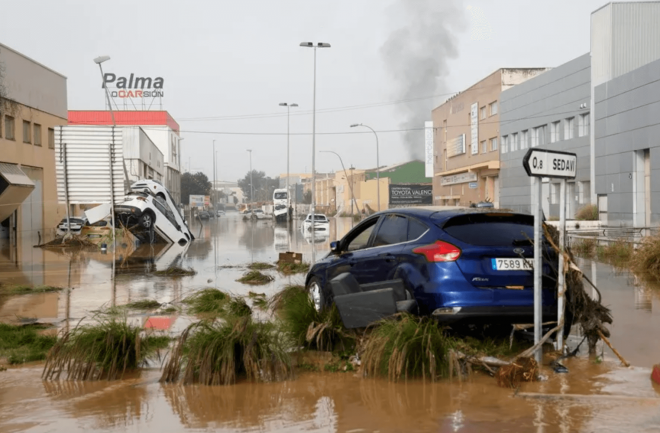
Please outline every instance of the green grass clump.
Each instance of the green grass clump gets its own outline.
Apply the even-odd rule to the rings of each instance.
[[[13,295],[19,295],[41,293],[55,292],[63,290],[61,287],[49,286],[37,286],[19,285],[14,286],[4,286],[0,287],[0,294]]]
[[[278,271],[285,275],[290,275],[294,274],[307,273],[309,270],[309,263],[301,263],[279,262],[278,265]]]
[[[298,285],[288,285],[281,290],[272,297],[269,302],[269,306],[276,312],[281,312],[282,308],[284,307],[291,297],[295,297],[299,293],[306,293],[305,287]]]
[[[605,245],[599,245],[597,248],[597,256],[600,261],[606,262],[618,267],[628,266],[629,262],[633,255],[634,251],[633,244],[624,240],[620,239]]]
[[[435,320],[427,317],[419,317],[406,314],[401,314],[398,319],[386,319],[381,321],[366,338],[362,355],[362,364],[366,375],[386,377],[393,381],[417,377],[428,378],[433,381],[449,375],[449,351],[453,345],[453,340],[449,338]]]
[[[208,288],[197,292],[194,294],[184,299],[183,302],[188,305],[188,314],[204,314],[206,313],[219,314],[225,311],[226,304],[230,298],[228,294],[217,289],[212,288]]]
[[[262,285],[267,284],[274,280],[273,277],[262,273],[258,271],[250,271],[236,281],[246,284],[255,285]]]
[[[55,335],[44,335],[39,333],[39,327],[31,326],[18,326],[0,323],[0,357],[6,357],[10,364],[17,364],[45,359],[48,351],[55,343],[57,339]]]
[[[175,313],[179,311],[179,309],[173,306],[170,306],[159,310],[160,315],[161,314],[171,314]]]
[[[254,322],[250,316],[246,317],[231,317],[222,321],[202,321],[189,326],[182,334],[163,370],[161,382],[176,382],[180,380],[185,384],[198,383],[208,385],[227,385],[235,383],[240,378],[258,381],[267,381],[282,380],[290,377],[292,372],[291,362],[283,337],[272,322]]]
[[[247,268],[251,270],[266,270],[275,268],[275,266],[271,264],[263,262],[255,262],[248,265]]]
[[[599,220],[599,213],[597,205],[589,204],[579,209],[575,216],[575,220],[591,221],[595,221]]]
[[[192,269],[187,269],[179,267],[173,266],[167,269],[154,272],[154,275],[160,276],[177,277],[188,276],[192,276],[196,274],[196,271]]]
[[[97,318],[98,322],[93,325],[80,326],[62,334],[48,354],[41,378],[57,380],[65,371],[69,380],[98,380],[103,379],[112,380],[121,379],[127,371],[134,370],[144,363],[149,356],[168,345],[170,339],[164,336],[142,335],[143,330],[139,327],[130,325],[124,320]]]
[[[595,239],[582,239],[573,243],[570,247],[571,251],[577,255],[581,257],[588,258],[592,258],[595,256],[597,248],[597,243]]]
[[[154,300],[153,300],[144,299],[146,300],[140,300],[129,303],[124,306],[130,309],[147,310],[159,308],[162,304]]]
[[[252,315],[252,311],[243,298],[237,297],[231,297],[226,305],[226,313],[231,316],[238,317],[246,317]]]
[[[347,350],[353,347],[355,343],[355,337],[345,329],[336,306],[318,312],[306,291],[300,289],[296,286],[289,286],[281,297],[278,305],[283,330],[296,346],[302,346],[306,348],[324,351]]]

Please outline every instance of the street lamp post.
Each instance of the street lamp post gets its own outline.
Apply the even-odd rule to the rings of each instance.
[[[215,138],[212,142],[213,142],[213,182],[211,192],[211,196],[212,206],[215,212],[216,204],[215,190],[216,184],[216,167],[215,154],[216,156],[215,149],[215,140],[216,142]]]
[[[351,127],[358,127],[360,126],[365,127],[371,130],[374,134],[376,138],[377,161],[377,210],[379,211],[381,210],[380,203],[380,189],[379,174],[380,170],[379,159],[379,147],[378,136],[375,130],[367,125],[363,124],[352,124]]]
[[[279,106],[287,106],[287,176],[286,180],[287,200],[287,225],[290,225],[289,211],[290,203],[291,203],[290,196],[290,188],[289,184],[290,170],[290,107],[298,107],[298,103],[280,103]]]
[[[312,182],[311,222],[312,226],[311,232],[312,250],[311,264],[315,264],[315,232],[314,228],[315,224],[315,203],[316,199],[315,194],[316,189],[315,186],[315,122],[316,114],[316,52],[317,48],[329,48],[332,46],[328,43],[319,42],[315,44],[312,42],[300,42],[301,47],[313,48],[314,54],[313,85],[313,110],[312,153],[312,174],[311,178]]]
[[[352,206],[352,211],[353,209],[353,204],[355,201],[354,193],[352,183],[352,177],[351,179],[351,183],[349,183],[347,171],[346,170],[341,157],[337,152],[331,151],[326,151],[328,150],[324,151],[320,151],[320,153],[332,153],[336,155],[339,159],[345,176],[350,189],[352,202],[351,204]],[[351,167],[351,170],[353,170],[353,167]]]
[[[250,201],[254,201],[253,183],[252,174],[252,161],[251,159],[252,149],[248,149],[247,152],[249,152],[250,168]]]

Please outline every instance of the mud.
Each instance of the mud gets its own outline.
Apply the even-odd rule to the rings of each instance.
[[[660,387],[651,384],[649,367],[660,362],[660,337],[654,331],[660,328],[660,290],[609,266],[582,260],[578,264],[599,287],[605,304],[613,310],[612,343],[634,367],[624,370],[607,348],[599,348],[602,358],[577,357],[563,361],[570,373],[557,375],[547,368],[541,369],[547,381],[522,384],[519,392],[540,394],[544,397],[515,397],[515,390],[499,388],[493,378],[478,374],[466,382],[427,383],[416,381],[398,383],[360,378],[351,373],[301,373],[292,381],[268,384],[241,383],[226,387],[185,386],[159,384],[160,370],[145,369],[136,376],[117,382],[41,382],[41,365],[31,365],[0,372],[0,432],[146,431],[175,432],[187,430],[240,431],[448,431],[466,432],[485,431],[545,432],[594,431],[660,431]],[[310,254],[312,242],[294,227],[291,231],[267,221],[243,222],[237,214],[191,226],[198,239],[186,248],[162,245],[138,247],[121,246],[114,252],[60,252],[31,247],[38,242],[27,241],[14,250],[0,244],[0,282],[8,284],[53,285],[67,288],[60,292],[15,296],[0,296],[0,321],[13,323],[30,318],[65,328],[90,319],[102,306],[121,305],[143,299],[153,299],[167,307],[201,288],[212,287],[247,297],[253,287],[236,282],[246,271],[246,265],[254,261],[275,263],[279,252],[290,250]],[[162,314],[146,311],[130,311],[129,321],[176,335],[194,319],[180,313]],[[262,271],[276,279],[258,289],[269,297],[286,284],[303,284],[305,275],[284,276],[274,269]],[[329,251],[329,242],[349,231],[352,222],[347,218],[332,223],[330,236],[316,241],[317,257]],[[173,266],[196,269],[197,274],[174,279],[153,274]],[[556,394],[575,395],[579,398],[555,398]],[[569,341],[572,346],[581,338],[575,335]],[[592,395],[609,395],[608,399],[588,397]]]

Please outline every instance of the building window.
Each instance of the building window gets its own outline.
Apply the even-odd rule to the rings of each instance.
[[[527,149],[529,146],[529,130],[525,130],[521,132],[520,143],[520,149]]]
[[[553,143],[558,142],[560,139],[560,134],[559,136],[560,130],[560,123],[561,122],[557,121],[556,122],[552,122],[550,125],[550,142]]]
[[[543,125],[532,129],[531,146],[533,147],[537,147],[537,146],[546,144],[546,125]]]
[[[492,116],[497,114],[498,112],[498,105],[497,101],[496,101],[489,104],[490,114]]]
[[[31,125],[29,121],[23,121],[23,142],[26,143],[30,144],[32,140],[31,139]]]
[[[34,145],[38,146],[42,146],[41,131],[41,125],[35,123],[34,125],[33,123],[33,129]]]
[[[571,118],[566,118],[564,122],[564,138],[565,140],[572,139],[574,135],[574,117],[569,117]]]
[[[491,151],[496,151],[498,148],[498,140],[496,136],[495,138],[491,138],[490,141]]]
[[[482,106],[480,110],[481,112],[481,119],[485,119],[486,117],[486,108],[484,105],[483,108]]]
[[[54,149],[55,147],[55,132],[53,128],[48,128],[48,148],[50,149]]]
[[[487,153],[487,141],[485,140],[483,141],[481,141],[481,152],[483,153]]]
[[[15,125],[14,118],[10,116],[5,115],[5,138],[9,140],[15,140]]]
[[[582,182],[578,182],[578,203],[581,204],[588,204],[590,201],[590,182],[588,181],[584,181]]]
[[[537,127],[532,129],[531,140],[531,147],[537,147],[539,144],[539,139],[538,141],[539,135],[539,128]]]
[[[501,153],[504,154],[508,152],[508,138],[510,138],[506,135],[505,135],[503,136],[502,137],[502,142]]]
[[[589,135],[590,123],[590,116],[589,112],[584,114],[579,115],[579,137],[581,137]]]

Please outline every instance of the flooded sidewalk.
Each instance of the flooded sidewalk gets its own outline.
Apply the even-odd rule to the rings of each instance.
[[[628,431],[651,432],[660,430],[660,391],[649,379],[651,365],[660,363],[660,337],[652,331],[660,329],[660,291],[633,276],[604,264],[581,260],[577,263],[600,290],[604,305],[612,310],[611,342],[634,367],[623,369],[605,346],[594,360],[584,356],[563,361],[570,373],[559,375],[544,367],[545,382],[524,383],[518,391],[498,387],[494,380],[482,373],[473,374],[468,381],[437,382],[409,381],[394,383],[379,379],[364,379],[352,373],[300,373],[295,379],[277,383],[240,383],[230,386],[169,385],[159,383],[160,371],[155,367],[141,370],[137,376],[111,382],[41,381],[42,363],[12,368],[0,373],[0,432],[142,431],[176,432],[188,429],[195,431],[401,431],[473,432],[477,431],[548,432],[587,431],[610,432]],[[56,329],[67,329],[92,318],[97,310],[141,300],[154,300],[163,306],[154,311],[128,311],[130,323],[177,336],[193,319],[179,310],[163,313],[168,306],[177,305],[186,297],[204,288],[217,288],[240,297],[252,291],[271,296],[287,284],[304,284],[304,274],[285,276],[274,270],[263,271],[275,279],[264,286],[248,286],[235,281],[246,273],[246,265],[253,262],[274,263],[283,251],[311,252],[311,239],[294,226],[290,230],[271,221],[244,222],[237,213],[191,226],[197,240],[185,247],[170,245],[119,246],[115,252],[51,251],[24,247],[19,254],[0,247],[0,282],[5,285],[45,285],[62,287],[63,291],[25,295],[0,296],[0,323],[23,323],[34,321],[53,324]],[[316,239],[317,258],[329,252],[329,242],[342,237],[353,225],[348,218],[331,219],[330,236]],[[153,274],[173,266],[196,270],[196,275],[173,278]]]

